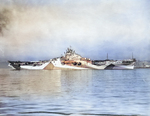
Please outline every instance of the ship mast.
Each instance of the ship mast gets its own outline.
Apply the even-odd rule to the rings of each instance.
[[[107,60],[108,58],[108,52],[107,54]]]

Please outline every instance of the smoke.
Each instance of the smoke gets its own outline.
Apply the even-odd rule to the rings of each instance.
[[[10,20],[9,19],[10,15],[10,11],[8,9],[2,8],[4,9],[0,9],[0,34],[3,35],[4,28],[5,29],[7,29],[7,27],[9,24]]]
[[[145,2],[139,1],[139,2],[127,0],[119,1],[118,0],[108,1],[103,0],[99,1],[94,1],[88,0],[87,2],[83,2],[78,1],[74,2],[66,1],[61,2],[59,1],[41,1],[22,1],[18,2],[13,0],[13,2],[5,1],[2,6],[0,10],[0,48],[3,53],[2,60],[37,60],[48,59],[59,56],[64,53],[67,47],[72,46],[76,51],[76,52],[85,57],[88,57],[92,59],[105,59],[108,52],[109,58],[116,59],[131,58],[133,52],[135,57],[139,59],[149,59],[148,57],[150,54],[149,49],[150,43],[149,39],[150,23],[148,19],[149,15],[147,12],[149,7],[145,7]]]

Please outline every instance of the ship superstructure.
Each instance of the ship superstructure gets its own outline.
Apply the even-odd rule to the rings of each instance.
[[[64,56],[52,59],[50,63],[45,69],[104,69],[108,66],[106,65],[99,66],[92,64],[92,61],[88,58],[83,57],[75,52],[72,48],[71,50],[71,46],[69,49],[68,47],[64,55]]]

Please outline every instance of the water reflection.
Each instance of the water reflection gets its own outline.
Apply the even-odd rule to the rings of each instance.
[[[91,79],[92,81],[93,70],[73,70],[71,71],[62,71],[62,77],[61,75],[62,81],[62,85],[63,89],[66,94],[70,93],[74,93],[74,91],[77,95],[79,93],[77,92],[82,93],[87,92],[88,90],[87,86],[88,87],[90,87],[92,83]]]
[[[46,70],[40,71],[32,71],[24,70],[20,71],[0,70],[4,73],[1,75],[0,76],[0,96],[6,96],[11,97],[15,96],[17,97],[28,96],[33,96],[50,95],[56,93],[60,93],[61,91],[61,79],[60,81],[61,72],[60,70],[50,71],[44,71]]]
[[[5,115],[63,115],[102,115],[100,114],[107,115],[146,115],[150,114],[149,110],[150,100],[150,80],[149,76],[150,74],[149,70],[102,70],[52,70],[34,71],[26,70],[16,71],[5,69],[0,69],[0,113],[3,113]]]

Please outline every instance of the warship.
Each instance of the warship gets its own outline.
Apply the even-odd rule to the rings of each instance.
[[[7,65],[14,69],[18,70],[22,69],[37,70],[45,70],[62,69],[80,69],[78,70],[85,69],[96,69],[100,70],[109,69],[134,69],[134,65],[136,61],[135,59],[132,59],[120,61],[116,60],[117,61],[111,60],[102,60],[100,61],[92,60],[88,58],[83,57],[75,52],[75,50],[74,50],[70,47],[71,48],[67,48],[66,53],[65,51],[64,56],[59,57],[48,60],[40,61],[7,61],[10,63]]]

